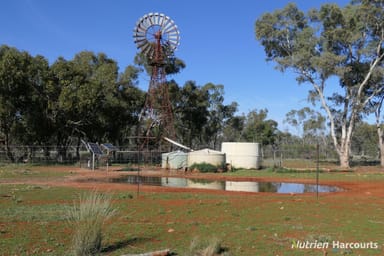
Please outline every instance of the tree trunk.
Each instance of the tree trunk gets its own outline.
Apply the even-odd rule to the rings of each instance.
[[[379,143],[380,157],[380,162],[382,167],[384,167],[384,132],[381,128],[380,124],[378,124],[377,127],[377,131],[379,139]]]
[[[381,108],[383,104],[384,100],[384,96],[383,96],[380,101],[375,111],[376,125],[377,132],[378,136],[379,147],[380,153],[380,162],[382,167],[384,167],[384,132],[382,128],[382,126],[380,122],[381,112]]]
[[[342,168],[344,168],[349,169],[350,167],[349,156],[349,152],[347,151],[343,151],[345,152],[340,152],[339,156],[340,166]]]
[[[342,137],[340,140],[340,145],[335,145],[339,156],[340,166],[343,169],[349,169],[350,167],[350,156],[351,140],[353,127],[353,123],[351,122],[347,130],[346,126],[342,128]]]
[[[13,163],[15,162],[15,160],[14,156],[12,152],[12,150],[9,144],[10,144],[9,140],[9,136],[8,132],[5,132],[5,138],[6,154],[8,159]]]
[[[384,145],[383,141],[380,145],[380,159],[381,167],[384,167]]]

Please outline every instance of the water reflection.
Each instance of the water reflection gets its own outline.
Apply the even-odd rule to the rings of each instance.
[[[130,176],[132,175],[116,178],[112,178],[107,181],[114,183],[120,183],[139,184],[157,186],[181,188],[192,188],[218,190],[249,192],[261,192],[284,193],[293,193],[297,194],[299,193],[316,192],[317,190],[322,193],[327,192],[333,192],[342,191],[338,187],[322,185],[317,186],[312,184],[289,183],[281,182],[263,182],[241,181],[216,181],[201,179],[193,179],[170,177],[161,177],[139,176]]]

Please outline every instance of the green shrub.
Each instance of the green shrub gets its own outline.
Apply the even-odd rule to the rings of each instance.
[[[196,163],[192,165],[189,167],[191,170],[195,170],[195,169],[203,173],[210,172],[216,172],[218,171],[218,167],[208,163],[202,162],[204,163]]]
[[[85,196],[80,196],[79,203],[74,203],[73,207],[69,208],[67,212],[67,217],[69,224],[75,231],[72,242],[73,255],[80,256],[96,255],[100,253],[102,241],[102,228],[104,223],[115,214],[116,210],[111,207],[111,197],[107,195],[94,191]]]

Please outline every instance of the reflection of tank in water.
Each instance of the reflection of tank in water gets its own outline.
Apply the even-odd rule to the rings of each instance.
[[[162,186],[169,187],[187,187],[187,179],[181,178],[167,177],[163,177],[162,176],[161,181]]]
[[[239,182],[233,181],[226,181],[225,184],[225,190],[230,191],[235,191],[254,192],[259,192],[259,186],[258,182],[251,182],[243,181]]]
[[[187,182],[187,186],[191,188],[211,189],[218,190],[224,190],[225,188],[225,183],[220,181],[199,180],[197,179],[188,179]]]
[[[278,191],[281,186],[281,183],[273,182],[261,182],[263,183],[259,183],[259,192],[274,192],[274,193]]]

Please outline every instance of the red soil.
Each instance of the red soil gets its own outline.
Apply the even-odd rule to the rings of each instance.
[[[0,183],[15,184],[19,183],[30,184],[56,186],[61,186],[90,189],[95,189],[105,191],[137,191],[138,185],[101,182],[102,178],[118,177],[122,175],[137,175],[137,172],[119,172],[117,167],[110,168],[108,172],[105,170],[97,170],[93,171],[75,167],[40,167],[36,170],[55,172],[67,172],[68,176],[57,178],[46,178],[42,179],[36,178],[26,180],[10,179],[0,181]],[[148,169],[144,168],[140,170],[140,176],[159,176],[197,178],[220,180],[245,181],[252,181],[265,182],[270,181],[279,182],[314,183],[314,180],[303,179],[281,178],[265,178],[243,177],[229,177],[219,174],[185,173],[178,171],[168,171],[160,169]],[[364,196],[368,195],[379,196],[384,196],[384,181],[361,181],[320,181],[320,185],[329,185],[341,187],[345,191],[329,193],[321,193],[322,196]],[[266,192],[261,193],[243,192],[233,192],[218,190],[212,190],[189,188],[178,188],[154,186],[140,185],[140,191],[147,192],[198,192],[220,194],[253,194],[264,195],[269,194]],[[363,175],[368,173],[381,172],[384,170],[365,168],[355,170],[353,174]]]

